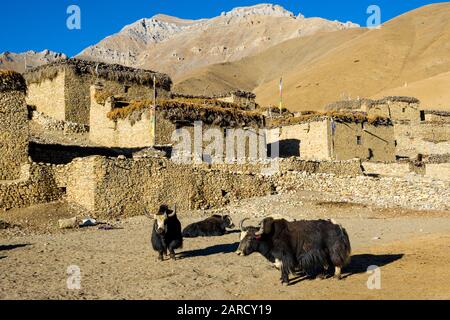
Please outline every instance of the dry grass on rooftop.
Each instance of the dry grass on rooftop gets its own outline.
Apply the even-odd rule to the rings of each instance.
[[[218,104],[216,101],[192,99],[172,99],[168,100],[159,100],[156,108],[157,112],[161,112],[165,118],[173,122],[180,121],[192,123],[196,121],[202,121],[207,124],[225,127],[262,127],[264,124],[264,118],[259,112],[244,111],[234,107],[234,104],[225,103],[226,107],[220,102]],[[135,112],[141,112],[152,107],[152,100],[143,100],[141,101],[132,101],[128,106],[115,109],[108,113],[108,118],[115,121],[119,119],[125,119],[129,117]]]
[[[360,112],[336,111],[326,111],[324,112],[309,112],[300,116],[276,118],[269,121],[269,127],[276,127],[292,125],[311,122],[319,121],[323,120],[327,118],[331,118],[335,120],[334,121],[342,123],[368,123],[375,126],[380,125],[393,125],[390,119],[377,116],[371,117],[373,116],[368,117],[366,113]]]
[[[156,85],[167,90],[171,90],[172,80],[168,75],[148,70],[132,68],[116,64],[111,64],[94,62],[72,58],[70,59],[61,59],[46,65],[40,66],[30,70],[24,75],[28,83],[41,83],[44,79],[52,80],[63,70],[71,70],[78,75],[89,75],[93,77],[97,77],[105,80],[114,81],[121,83],[132,83],[149,86],[153,85],[153,78],[156,77]]]

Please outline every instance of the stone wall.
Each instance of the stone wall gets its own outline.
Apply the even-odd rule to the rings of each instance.
[[[65,76],[65,72],[61,70],[54,79],[46,79],[39,83],[32,83],[28,84],[27,104],[36,107],[36,110],[57,120],[66,120],[66,107]]]
[[[450,210],[450,184],[448,181],[432,180],[423,179],[422,177],[410,177],[406,178],[398,177],[370,177],[366,176],[348,177],[338,177],[332,174],[307,174],[296,171],[283,173],[277,180],[277,190],[282,193],[289,192],[294,192],[297,190],[304,190],[320,192],[327,196],[331,201],[367,204],[379,207],[398,207],[409,208],[419,210]]]
[[[62,198],[64,194],[63,189],[59,188],[54,176],[54,171],[52,166],[33,163],[34,164],[26,164],[21,167],[21,178],[13,181],[0,181],[0,209],[9,210],[7,209],[28,207],[37,204],[50,202],[58,200]]]
[[[439,124],[435,123],[422,123],[412,126],[409,124],[403,124],[397,123],[394,125],[395,139],[397,144],[396,151],[397,156],[403,157],[416,158],[418,154],[427,155],[441,155],[450,153],[450,124],[442,123]]]
[[[298,157],[303,160],[331,160],[332,158],[331,152],[329,124],[328,120],[322,121],[313,121],[290,126],[286,126],[279,128],[269,129],[266,136],[267,143],[270,145],[279,141],[280,157]]]
[[[89,126],[67,121],[61,120],[57,120],[49,116],[38,111],[32,111],[32,121],[36,123],[46,130],[51,131],[59,131],[65,135],[78,134],[84,134],[89,132]]]
[[[441,180],[450,181],[450,163],[441,163],[439,164],[426,164],[425,175],[425,177],[431,178],[437,180]]]
[[[269,130],[266,138],[269,145],[279,140],[280,156],[285,157],[297,156],[305,160],[347,160],[357,158],[365,160],[378,161],[390,161],[395,160],[395,151],[394,130],[393,126],[385,125],[371,125],[367,123],[346,123],[334,121],[334,129],[330,117],[319,121],[312,121]]]
[[[0,92],[0,180],[14,180],[20,178],[20,166],[28,161],[28,141],[29,137],[28,118],[28,111],[26,106],[24,93],[19,91],[7,91],[5,92]]]
[[[336,123],[336,127],[335,134],[331,136],[332,138],[333,160],[346,160],[354,158],[358,158],[363,160],[376,161],[391,161],[395,160],[395,150],[394,127],[382,125],[375,126],[367,123]]]
[[[60,69],[54,79],[45,79],[39,83],[30,83],[27,104],[36,106],[37,111],[45,114],[57,120],[63,120],[89,126],[90,106],[90,87],[98,81],[102,84],[105,91],[110,92],[114,95],[119,95],[128,99],[151,99],[153,96],[153,88],[149,86],[132,83],[121,83],[109,80],[102,79],[100,80],[89,74],[78,74],[70,69]],[[157,97],[166,98],[170,97],[170,92],[161,88],[157,88]]]
[[[99,103],[95,98],[96,89],[92,86],[91,91],[90,126],[89,139],[94,143],[101,146],[110,147],[133,148],[153,146],[153,125],[150,116],[150,111],[146,110],[140,114],[139,119],[134,119],[137,121],[132,121],[128,118],[115,121],[108,118],[107,114],[112,110],[114,101],[109,99],[103,104]]]
[[[411,164],[408,162],[394,162],[390,163],[386,162],[363,162],[362,165],[365,173],[369,175],[392,176],[394,177],[405,176],[412,173],[411,168]]]
[[[419,104],[418,102],[398,101],[391,101],[387,99],[383,99],[378,101],[374,101],[367,107],[362,111],[366,111],[370,117],[375,117],[379,116],[382,117],[389,118],[394,121],[403,121],[420,122],[420,115]]]
[[[425,112],[425,120],[426,122],[437,123],[450,123],[450,113],[446,112],[432,112],[434,113],[428,112],[430,113]]]
[[[140,215],[146,207],[154,211],[162,203],[177,204],[180,209],[192,209],[220,207],[234,200],[270,194],[273,190],[273,185],[263,177],[255,174],[239,174],[235,172],[219,170],[209,166],[203,165],[197,166],[176,164],[166,159],[148,159],[132,160],[98,157],[92,157],[77,160],[70,166],[67,183],[67,199],[101,216]]]

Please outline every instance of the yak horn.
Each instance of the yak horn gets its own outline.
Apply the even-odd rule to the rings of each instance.
[[[249,218],[244,218],[246,219],[241,220],[240,224],[240,228],[241,232],[242,232],[246,231],[244,229],[244,222],[247,220],[249,220]]]
[[[263,220],[260,224],[260,229],[256,232],[255,233],[256,236],[262,236],[264,233],[264,222]]]
[[[177,213],[177,208],[176,203],[173,208],[173,212],[167,216],[171,217],[174,217]]]
[[[148,209],[146,208],[144,208],[144,214],[147,218],[152,219],[153,219],[153,218],[148,211]]]

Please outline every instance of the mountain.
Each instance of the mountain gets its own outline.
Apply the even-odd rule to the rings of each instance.
[[[175,79],[191,71],[211,64],[235,61],[261,52],[273,46],[290,39],[303,37],[322,32],[360,27],[350,22],[344,23],[317,18],[305,18],[300,14],[296,16],[280,6],[268,4],[261,4],[256,6],[236,8],[211,19],[191,20],[186,20],[163,15],[158,15],[148,19],[142,19],[124,28],[119,32],[82,51],[77,57],[85,59],[117,63],[160,71],[169,74]]]
[[[427,108],[450,110],[450,91],[448,85],[450,66],[450,3],[440,3],[426,6],[404,14],[386,23],[379,29],[373,29],[341,45],[312,61],[297,66],[284,74],[284,99],[286,107],[295,110],[317,110],[331,102],[345,98],[368,97],[379,97],[385,95],[405,95],[417,96]],[[261,104],[276,104],[278,100],[278,78],[258,86],[255,91]]]
[[[42,52],[30,51],[22,53],[17,53],[5,52],[0,54],[0,69],[4,69],[13,70],[21,73],[25,71],[25,63],[27,66],[27,68],[37,67],[38,66],[49,63],[62,58],[68,58],[65,54],[55,52],[47,50],[43,50]]]
[[[244,58],[235,62],[231,62],[216,64],[193,70],[178,78],[174,86],[174,91],[182,93],[199,95],[218,94],[238,89],[252,91],[265,83],[275,79],[279,80],[281,76],[288,73],[293,69],[308,64],[329,52],[337,47],[354,39],[366,32],[366,29],[360,28],[356,29],[343,30],[332,32],[324,32],[309,36],[288,40],[278,45],[276,45],[256,55]],[[278,94],[278,83],[273,87],[275,95]]]

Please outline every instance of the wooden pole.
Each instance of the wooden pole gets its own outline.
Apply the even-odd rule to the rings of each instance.
[[[156,77],[154,74],[153,79],[153,101],[152,114],[153,132],[153,144],[155,147],[156,143],[156,102]]]

